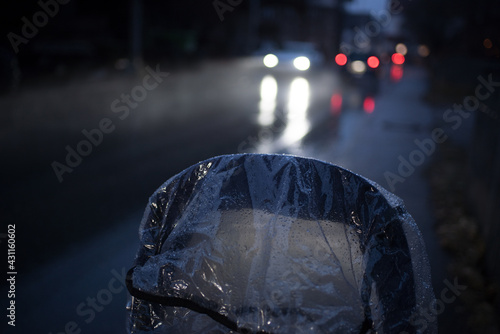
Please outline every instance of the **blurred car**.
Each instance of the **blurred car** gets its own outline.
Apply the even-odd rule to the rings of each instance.
[[[352,53],[348,55],[340,53],[335,56],[335,62],[338,68],[342,82],[341,88],[332,97],[332,110],[337,113],[347,109],[361,109],[369,113],[373,112],[375,105],[374,97],[379,92],[380,59],[376,55],[368,53]]]
[[[315,48],[314,43],[293,41],[286,41],[279,46],[274,43],[266,42],[257,50],[252,54],[255,56],[261,57],[263,65],[268,68],[276,70],[293,71],[306,71],[314,67],[318,67],[322,65],[324,61],[324,56]]]
[[[354,53],[347,55],[340,53],[335,58],[335,62],[340,68],[342,76],[347,80],[355,83],[369,81],[374,78],[378,77],[381,63],[379,57],[373,54],[367,53]]]

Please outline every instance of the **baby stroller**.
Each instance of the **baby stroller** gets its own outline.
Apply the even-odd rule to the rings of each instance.
[[[240,154],[216,157],[191,166],[166,182],[151,197],[140,226],[140,247],[133,267],[127,274],[127,284],[131,297],[127,306],[129,333],[381,333],[433,333],[437,331],[435,322],[414,322],[419,310],[430,305],[434,299],[425,247],[417,226],[405,209],[401,200],[373,182],[340,167],[317,160],[283,155]]]

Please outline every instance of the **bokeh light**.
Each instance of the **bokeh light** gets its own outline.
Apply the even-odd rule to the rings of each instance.
[[[488,49],[491,49],[493,47],[493,43],[492,42],[489,38],[485,38],[487,39],[484,39],[483,44],[484,47]]]
[[[360,74],[364,73],[366,70],[366,66],[364,62],[360,60],[356,60],[351,63],[351,70],[353,73]]]
[[[396,82],[400,81],[402,79],[403,75],[403,67],[399,65],[392,65],[390,71],[390,75],[391,81]]]
[[[310,67],[310,61],[307,57],[303,56],[301,56],[294,59],[293,64],[295,67],[297,69],[301,71],[305,71],[309,69]]]
[[[373,97],[369,97],[369,96],[365,98],[363,104],[363,108],[365,112],[370,114],[373,113],[373,112],[375,108],[375,101]]]
[[[371,56],[367,59],[367,63],[370,68],[377,68],[380,64],[380,63],[379,59],[375,56]]]
[[[330,100],[331,112],[336,115],[340,114],[342,107],[342,95],[338,93],[332,95]]]
[[[397,65],[402,65],[405,61],[405,56],[399,53],[394,53],[391,58],[393,63]]]
[[[265,56],[263,60],[265,66],[269,68],[272,68],[278,65],[279,61],[277,57],[273,54],[269,54]]]
[[[347,62],[347,56],[345,54],[341,53],[338,53],[335,58],[335,62],[340,66],[344,66]]]
[[[421,57],[425,57],[429,56],[430,52],[429,48],[425,45],[419,45],[417,51],[417,52]]]
[[[405,44],[401,43],[398,43],[395,48],[395,51],[398,53],[402,54],[404,56],[406,55],[408,50]]]

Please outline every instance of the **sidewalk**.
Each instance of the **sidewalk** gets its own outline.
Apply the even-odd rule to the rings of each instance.
[[[454,277],[450,277],[446,270],[449,258],[440,247],[435,231],[435,219],[431,206],[429,185],[424,172],[433,158],[432,154],[416,154],[412,152],[420,149],[414,141],[424,141],[432,137],[435,122],[433,117],[441,115],[421,100],[427,86],[425,70],[416,67],[406,66],[403,79],[396,84],[385,79],[381,84],[381,91],[375,99],[375,111],[371,114],[352,111],[345,112],[341,117],[339,125],[339,133],[328,135],[319,142],[312,143],[290,153],[312,157],[339,165],[374,181],[403,199],[407,208],[419,227],[425,241],[431,267],[432,280],[436,298],[440,300],[442,293],[450,282],[454,283]],[[459,314],[464,311],[456,297],[453,303],[444,304],[444,311],[438,309],[439,333],[463,332],[463,317]],[[419,160],[419,165],[414,167],[414,171],[397,181],[387,176],[389,172],[401,176],[398,172],[402,158],[410,162],[410,154],[415,161],[423,156],[423,162]],[[428,312],[431,318],[433,305],[430,305]]]

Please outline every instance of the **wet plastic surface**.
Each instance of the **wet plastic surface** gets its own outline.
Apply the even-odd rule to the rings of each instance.
[[[367,179],[334,165],[311,159],[279,155],[244,154],[217,157],[192,166],[164,183],[150,199],[140,227],[141,245],[134,266],[129,272],[127,283],[132,296],[128,306],[130,333],[395,333],[436,332],[436,322],[414,323],[422,309],[429,308],[434,299],[425,248],[416,224],[406,211],[401,200]]]

